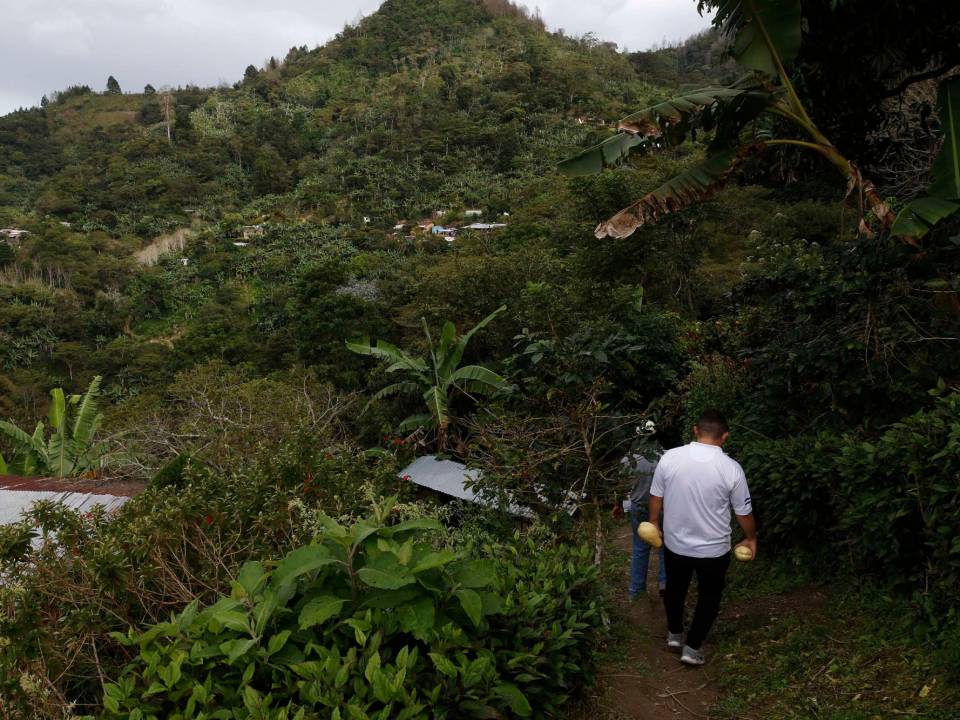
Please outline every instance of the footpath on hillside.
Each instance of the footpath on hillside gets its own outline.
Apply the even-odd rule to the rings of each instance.
[[[618,593],[615,586],[612,593],[614,633],[616,637],[598,671],[597,682],[576,714],[586,720],[682,720],[711,717],[710,711],[719,696],[714,679],[720,663],[707,640],[708,666],[701,668],[691,668],[679,663],[679,654],[666,647],[666,624],[662,601],[657,592],[657,569],[659,560],[656,553],[652,553],[648,578],[648,595],[635,601],[628,600],[627,594],[632,537],[630,526],[624,523],[613,531],[611,552],[615,554],[616,571],[612,583],[618,583],[622,591]],[[695,598],[692,592],[687,605]]]

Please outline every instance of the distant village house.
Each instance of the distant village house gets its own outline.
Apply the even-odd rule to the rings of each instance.
[[[25,236],[30,234],[28,231],[14,228],[5,228],[0,230],[0,236],[5,237],[7,244],[18,245]]]
[[[264,224],[258,224],[256,225],[249,225],[243,226],[241,232],[243,240],[246,241],[264,236]]]

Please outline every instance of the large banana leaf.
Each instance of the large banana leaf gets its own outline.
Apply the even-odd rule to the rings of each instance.
[[[960,200],[960,76],[941,82],[938,92],[938,112],[944,137],[943,146],[933,165],[933,178],[930,189],[930,196],[946,200]]]
[[[382,389],[373,395],[368,403],[368,407],[373,402],[390,397],[406,393],[414,393],[420,391],[421,387],[418,383],[412,382],[402,382],[390,385]]]
[[[700,0],[700,10],[708,6],[716,8],[714,23],[722,28],[727,35],[734,38],[731,53],[736,61],[742,65],[774,77],[779,75],[779,66],[797,57],[801,43],[801,0]]]
[[[62,433],[58,432],[52,435],[48,444],[48,468],[51,473],[58,477],[67,477],[73,474],[74,464],[71,457],[70,447],[71,443],[66,439]]]
[[[399,432],[408,432],[416,430],[423,427],[433,427],[436,423],[434,416],[430,414],[418,414],[409,417],[402,421],[398,426]]]
[[[430,412],[438,426],[443,426],[447,424],[448,420],[447,412],[448,404],[448,399],[443,388],[433,386],[424,392],[423,398]]]
[[[507,311],[507,305],[502,305],[479,322],[472,328],[459,338],[456,344],[444,360],[444,362],[439,370],[441,377],[448,377],[460,363],[468,345],[475,334],[484,328],[500,315]]]
[[[581,152],[577,155],[560,163],[558,167],[563,174],[574,177],[596,174],[607,168],[616,166],[623,162],[634,148],[649,145],[649,140],[637,134],[625,132],[620,132],[599,144]]]
[[[360,355],[371,356],[390,361],[393,365],[389,368],[390,372],[400,369],[407,369],[417,371],[422,371],[426,369],[426,364],[418,358],[412,358],[395,346],[388,342],[380,340],[373,346],[368,336],[359,340],[345,343],[346,347],[351,351]]]
[[[38,423],[33,436],[31,436],[13,424],[7,421],[0,421],[0,432],[13,440],[17,448],[17,452],[31,452],[43,458],[46,456],[46,446],[43,440],[43,423]]]
[[[620,165],[635,148],[651,149],[663,137],[669,144],[678,144],[691,128],[712,125],[715,113],[706,111],[731,100],[748,91],[743,88],[704,87],[686,91],[677,96],[643,109],[622,119],[619,124],[620,133],[598,144],[559,164],[559,170],[569,176],[581,176],[599,173],[606,168]]]
[[[712,154],[703,161],[689,168],[671,179],[610,219],[600,224],[596,230],[596,237],[602,239],[607,237],[620,238],[628,237],[640,227],[650,222],[654,222],[663,215],[679,211],[694,203],[708,198],[723,186],[747,150],[726,149]]]
[[[944,137],[943,145],[932,166],[932,180],[928,197],[916,199],[907,205],[899,214],[891,229],[893,235],[905,237],[920,238],[927,234],[934,225],[960,210],[960,78],[952,78],[941,83],[938,92],[938,112]]]
[[[4,459],[2,454],[0,454],[0,475],[8,474],[9,470],[6,462]]]
[[[491,395],[501,390],[506,390],[510,386],[505,379],[496,373],[481,366],[472,365],[460,368],[451,376],[450,383],[468,392],[483,395]]]
[[[919,239],[928,233],[936,224],[960,210],[960,203],[932,197],[926,197],[912,201],[899,213],[891,229],[891,233],[896,236]]]
[[[62,388],[56,388],[50,391],[51,398],[51,402],[48,414],[49,421],[51,426],[55,431],[59,431],[63,425],[66,409],[66,400],[64,392]]]
[[[97,409],[97,400],[102,380],[102,376],[95,376],[78,407],[72,434],[73,447],[77,456],[87,448],[102,418]]]

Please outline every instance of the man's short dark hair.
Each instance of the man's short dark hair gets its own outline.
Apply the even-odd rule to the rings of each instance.
[[[703,411],[698,420],[697,425],[701,433],[715,439],[719,439],[725,434],[729,432],[729,426],[726,418],[720,411],[713,409],[708,409]]]

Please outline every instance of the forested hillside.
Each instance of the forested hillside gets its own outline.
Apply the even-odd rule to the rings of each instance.
[[[861,0],[791,2],[775,73],[736,44],[737,20],[673,46],[628,54],[605,42],[548,32],[540,18],[504,0],[386,0],[379,10],[319,48],[295,47],[227,87],[96,91],[76,85],[0,122],[0,421],[0,475],[57,475],[147,488],[113,518],[38,505],[29,521],[0,532],[0,629],[0,718],[123,717],[353,718],[561,717],[594,679],[597,654],[609,637],[600,572],[611,513],[627,491],[621,458],[686,441],[700,411],[717,406],[733,421],[731,454],[744,464],[757,508],[763,560],[798,581],[833,582],[887,603],[919,660],[882,660],[899,711],[946,720],[956,708],[960,635],[956,589],[960,570],[960,187],[949,180],[959,136],[958,11],[930,2],[927,15],[893,2],[882,16]],[[520,501],[535,519],[519,528],[507,514],[425,501],[401,475],[413,458],[437,452],[483,473],[477,491],[503,508]],[[832,697],[824,717],[885,717],[886,697]],[[630,233],[596,232],[628,207],[641,207]],[[771,689],[769,717],[800,717]],[[937,677],[936,692],[918,695],[912,683]],[[729,2],[702,4],[729,16]],[[830,52],[848,48],[842,70]]]

